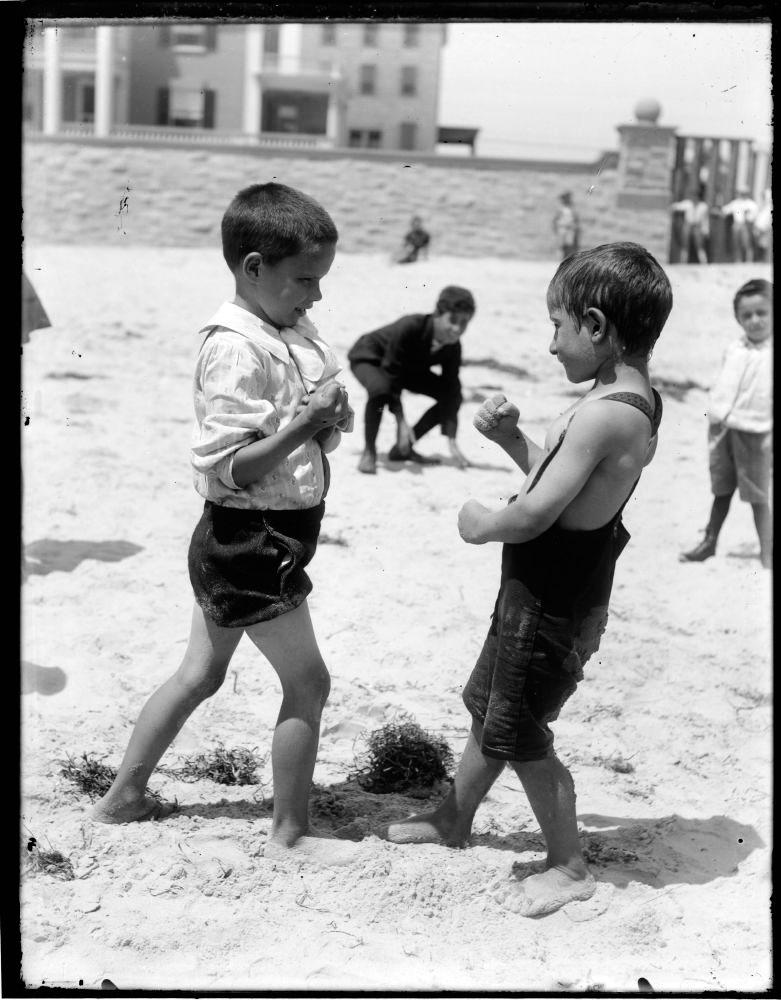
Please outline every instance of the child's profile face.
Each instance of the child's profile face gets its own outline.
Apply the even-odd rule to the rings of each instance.
[[[278,328],[295,325],[317,301],[321,299],[320,281],[329,272],[335,256],[336,245],[330,244],[319,248],[315,251],[302,253],[284,258],[272,265],[261,263],[257,281],[253,286],[253,301],[260,317]]]
[[[434,340],[440,345],[454,344],[462,335],[472,317],[472,313],[461,310],[451,310],[435,315],[433,319],[434,333]]]
[[[773,336],[773,317],[772,304],[766,296],[759,294],[743,296],[737,302],[735,311],[737,320],[749,340],[754,343],[760,343]]]
[[[552,307],[549,312],[554,331],[549,350],[563,366],[568,380],[574,383],[579,383],[595,377],[599,367],[599,361],[596,356],[588,327],[585,323],[580,321],[560,307]]]

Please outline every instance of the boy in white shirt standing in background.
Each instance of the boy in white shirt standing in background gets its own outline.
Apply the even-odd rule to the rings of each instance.
[[[744,334],[725,350],[721,368],[709,397],[709,462],[713,502],[709,521],[702,541],[692,549],[679,555],[682,562],[703,562],[715,554],[718,536],[725,520],[736,488],[741,499],[751,504],[760,545],[760,558],[764,568],[772,567],[772,521],[769,499],[772,470],[772,377],[773,289],[770,281],[753,279],[739,288],[733,300],[734,314]]]

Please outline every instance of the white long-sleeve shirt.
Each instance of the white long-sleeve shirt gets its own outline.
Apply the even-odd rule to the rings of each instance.
[[[752,222],[756,215],[759,208],[753,199],[746,197],[738,197],[722,207],[722,213],[725,215],[732,215],[734,224],[739,225],[743,225]]]
[[[744,336],[731,344],[726,349],[718,376],[710,391],[708,417],[711,423],[719,422],[731,429],[759,433],[767,432],[772,429],[772,340],[769,338],[759,343],[754,343]]]
[[[194,430],[191,455],[195,489],[204,498],[224,506],[257,509],[305,509],[320,503],[325,485],[322,449],[313,438],[298,447],[267,475],[241,488],[232,479],[233,456],[239,449],[284,427],[292,420],[302,396],[333,377],[342,369],[330,347],[320,338],[314,325],[304,316],[292,327],[279,330],[228,300],[199,332],[206,335],[198,355],[193,385],[196,426]]]

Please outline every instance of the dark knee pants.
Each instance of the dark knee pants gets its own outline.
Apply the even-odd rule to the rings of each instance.
[[[433,372],[429,372],[422,376],[405,380],[402,389],[431,397],[437,401],[420,418],[412,430],[417,441],[435,426],[441,425],[444,435],[455,436],[457,425],[457,416],[462,400],[460,390],[455,391],[442,377]],[[401,411],[400,403],[393,396],[391,379],[381,366],[367,362],[357,362],[351,365],[352,373],[368,393],[364,417],[365,447],[374,448],[381,420],[383,409],[387,406],[395,416]]]

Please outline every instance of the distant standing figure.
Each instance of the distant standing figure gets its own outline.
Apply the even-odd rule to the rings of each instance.
[[[32,284],[24,272],[22,272],[22,329],[21,334],[22,344],[29,342],[29,335],[33,330],[52,326],[49,318]]]
[[[427,259],[430,240],[430,235],[424,228],[420,217],[416,216],[411,219],[409,232],[405,235],[402,247],[396,259],[396,263],[407,263],[417,261],[421,256]]]
[[[393,322],[359,337],[347,355],[352,372],[368,393],[364,419],[365,448],[359,463],[359,471],[369,474],[376,474],[376,441],[384,408],[388,408],[397,421],[396,443],[387,456],[393,461],[410,461],[428,465],[437,463],[438,459],[423,457],[412,446],[439,423],[448,441],[451,454],[459,468],[469,465],[456,444],[457,419],[462,397],[459,375],[462,354],[460,340],[475,312],[475,301],[469,290],[455,286],[447,286],[439,293],[434,313],[404,315]],[[401,400],[403,390],[430,396],[436,400],[411,429],[406,421]],[[434,365],[441,365],[441,375],[430,370]]]
[[[760,544],[760,558],[764,568],[772,567],[772,520],[769,503],[772,462],[772,374],[773,296],[772,283],[756,278],[739,287],[733,301],[734,314],[744,334],[726,349],[718,376],[710,391],[708,414],[709,464],[713,501],[709,520],[702,540],[692,549],[679,555],[682,562],[703,562],[715,554],[718,536],[725,520],[736,488],[741,499],[750,503]]]
[[[553,229],[557,236],[562,259],[566,259],[577,251],[579,247],[580,231],[580,224],[578,215],[573,206],[571,192],[565,192],[560,195],[560,206],[553,220]]]
[[[706,247],[710,234],[710,210],[702,189],[698,193],[696,198],[688,197],[671,205],[672,211],[682,212],[682,221],[680,241],[681,245],[681,263],[690,263],[690,248],[693,246],[697,261],[702,264],[708,263],[708,257]]]
[[[758,261],[770,262],[772,255],[772,197],[770,189],[765,189],[762,203],[754,220],[754,234]]]
[[[758,212],[758,207],[756,203],[750,196],[748,190],[740,189],[736,198],[723,206],[722,211],[723,215],[732,217],[732,225],[731,250],[733,262],[752,262],[754,257],[753,236],[753,225]]]

